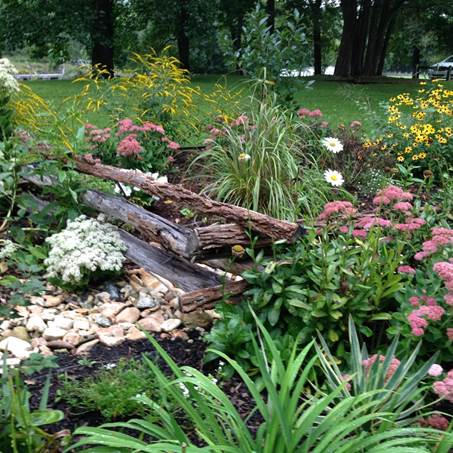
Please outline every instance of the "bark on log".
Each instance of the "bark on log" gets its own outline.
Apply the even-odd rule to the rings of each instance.
[[[182,311],[187,313],[199,309],[205,309],[212,308],[215,302],[225,297],[237,296],[243,293],[249,285],[246,281],[242,280],[228,283],[224,285],[220,285],[213,287],[196,290],[182,295],[179,300]]]
[[[84,158],[79,157],[75,160],[77,169],[81,172],[102,178],[109,179],[138,187],[148,194],[170,199],[178,205],[188,206],[195,211],[203,214],[221,217],[239,224],[245,228],[249,228],[273,239],[285,239],[291,242],[302,233],[299,224],[278,220],[263,214],[240,207],[216,201],[188,190],[181,186],[163,182],[158,182],[140,171],[123,169],[111,166],[105,165],[93,159]]]
[[[121,238],[124,241],[128,248],[125,255],[128,259],[148,271],[160,275],[171,282],[177,287],[187,291],[192,291],[219,285],[222,279],[215,273],[181,258],[171,253],[153,246],[145,242],[122,230],[119,230]]]
[[[189,255],[194,255],[201,251],[207,251],[224,247],[230,247],[236,245],[249,245],[251,241],[250,237],[244,229],[244,228],[236,224],[216,224],[207,226],[194,228],[189,236],[187,246],[187,251]],[[256,245],[258,247],[265,247],[270,245],[273,241],[269,238],[263,238],[258,241]]]

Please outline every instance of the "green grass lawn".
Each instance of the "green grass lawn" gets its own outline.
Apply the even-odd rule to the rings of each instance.
[[[384,117],[384,113],[381,104],[391,97],[403,92],[415,93],[418,85],[409,79],[401,79],[396,83],[394,78],[386,82],[363,84],[353,84],[328,80],[317,80],[307,89],[307,83],[311,78],[305,78],[296,82],[299,86],[296,97],[299,106],[311,109],[319,108],[324,113],[324,119],[335,126],[342,123],[347,125],[354,120],[360,120],[364,126],[364,130],[369,132],[376,128]],[[70,81],[34,81],[26,82],[33,90],[46,99],[53,102],[57,105],[65,98],[79,92],[81,86]],[[225,76],[207,75],[205,76],[195,76],[192,83],[206,93],[212,91],[216,82],[225,83],[232,89],[240,89],[242,93],[240,98],[243,109],[247,111],[248,96],[250,92],[250,88],[245,79],[239,76]],[[101,116],[88,115],[86,120],[102,126],[106,119]],[[209,111],[207,106],[199,106],[203,110]]]

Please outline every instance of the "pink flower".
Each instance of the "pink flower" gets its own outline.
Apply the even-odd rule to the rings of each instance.
[[[433,385],[433,390],[439,397],[444,398],[448,401],[453,402],[453,369],[447,373],[447,376],[443,380],[435,382]]]
[[[117,153],[122,156],[126,157],[139,154],[143,149],[139,142],[138,142],[136,138],[136,133],[128,135],[120,141],[117,147]]]
[[[409,302],[412,306],[416,307],[420,306],[420,300],[417,296],[413,296],[409,298]]]
[[[142,127],[141,130],[145,132],[149,132],[151,131],[156,132],[163,135],[165,132],[164,128],[162,126],[155,124],[151,122],[145,122]]]
[[[426,419],[420,419],[419,422],[422,427],[424,426],[428,426],[435,429],[442,430],[444,431],[448,429],[449,423],[448,419],[445,417],[437,414],[433,414],[435,415],[432,415]]]
[[[453,293],[447,293],[444,297],[444,301],[445,301],[447,305],[452,306],[453,304]]]
[[[416,272],[416,270],[412,267],[408,265],[402,265],[398,267],[397,271],[400,273],[411,274],[415,274]]]
[[[355,214],[356,210],[350,202],[346,201],[336,201],[332,202],[329,202],[325,204],[323,212],[318,216],[318,221],[328,221],[332,219],[332,217],[348,218]]]
[[[383,355],[379,355],[375,354],[369,358],[362,361],[362,365],[364,366],[366,374],[367,373],[378,358],[380,362],[384,362],[385,358],[387,358]],[[385,379],[388,380],[391,378],[398,368],[400,364],[400,361],[396,358],[393,357],[390,362]]]
[[[439,376],[443,373],[443,369],[440,365],[436,364],[432,364],[428,371],[428,373],[429,375],[435,377]]]
[[[453,328],[447,328],[446,331],[447,337],[449,341],[453,341]]]
[[[329,127],[329,123],[327,121],[323,121],[320,123],[320,127],[324,129],[327,129]]]
[[[311,117],[319,117],[323,116],[322,112],[318,109],[316,109],[308,113],[308,116]]]
[[[340,232],[343,233],[348,233],[349,231],[349,227],[347,226],[341,226],[339,229]]]
[[[171,163],[175,162],[175,158],[173,156],[169,156],[167,159],[169,163]]]
[[[302,118],[309,115],[310,114],[310,110],[306,108],[300,108],[297,112],[298,116]]]
[[[412,204],[409,202],[397,202],[393,207],[393,209],[405,212],[408,211],[410,211],[412,208]]]
[[[236,127],[241,125],[245,125],[248,121],[248,117],[245,115],[240,115],[239,117],[232,121],[231,126],[232,127]]]
[[[352,232],[352,236],[358,238],[366,238],[367,234],[367,231],[365,230],[354,229]]]
[[[177,143],[173,141],[170,141],[167,146],[169,149],[173,150],[177,150],[181,148],[181,146]]]

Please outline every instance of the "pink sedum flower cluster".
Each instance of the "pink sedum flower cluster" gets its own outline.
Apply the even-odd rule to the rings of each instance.
[[[448,429],[449,423],[448,419],[445,417],[438,414],[434,414],[428,417],[429,418],[419,420],[419,422],[420,426],[425,427],[429,427],[440,430],[445,431]]]
[[[137,134],[129,134],[120,141],[117,147],[117,153],[121,156],[126,157],[135,156],[139,154],[143,151],[143,148],[137,140]]]
[[[413,307],[418,307],[410,313],[407,317],[413,335],[418,336],[424,335],[425,331],[429,324],[429,321],[439,321],[445,313],[444,308],[438,305],[436,301],[433,297],[425,296],[417,297],[419,296],[414,296],[409,299],[409,301]]]
[[[297,110],[297,113],[300,118],[308,117],[313,118],[318,118],[323,116],[322,111],[321,113],[320,109],[316,109],[312,111],[306,108],[299,108],[301,109]]]
[[[453,403],[453,369],[448,372],[446,377],[443,380],[435,382],[433,385],[433,389],[436,394],[441,398],[443,398],[452,403]]]
[[[348,219],[352,217],[357,211],[350,202],[346,201],[335,201],[333,202],[329,202],[325,204],[323,212],[318,216],[318,221],[322,221],[326,222],[330,221],[334,219]]]
[[[433,254],[441,250],[448,245],[453,246],[453,230],[447,228],[440,227],[432,229],[432,238],[429,240],[424,242],[422,246],[422,251],[418,252],[414,257],[414,260],[421,261]]]
[[[364,366],[366,372],[368,373],[374,363],[378,360],[382,363],[383,363],[387,356],[374,354],[369,358],[362,361],[362,365]],[[387,381],[391,378],[398,368],[401,362],[397,359],[398,358],[393,357],[390,362],[390,363],[385,379]]]

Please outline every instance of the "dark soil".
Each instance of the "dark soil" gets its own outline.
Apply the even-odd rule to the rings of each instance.
[[[121,359],[139,359],[145,355],[157,362],[164,371],[169,371],[168,367],[158,355],[148,340],[128,341],[112,348],[101,344],[96,345],[81,362],[82,357],[67,353],[57,355],[58,368],[53,369],[40,373],[36,373],[26,380],[31,394],[31,406],[36,409],[39,405],[42,389],[48,374],[51,373],[51,383],[48,407],[61,410],[66,415],[62,421],[47,428],[48,432],[55,433],[64,430],[74,431],[79,426],[98,426],[106,421],[99,412],[77,413],[63,401],[58,398],[58,392],[62,375],[75,379],[81,379],[94,375],[108,364],[116,363]],[[189,333],[190,340],[186,341],[179,339],[170,340],[157,338],[160,344],[169,354],[178,365],[188,365],[206,373],[213,372],[215,364],[203,365],[203,356],[207,346],[196,330]],[[254,409],[254,402],[241,380],[236,377],[221,386],[244,418]],[[251,430],[255,432],[261,422],[258,416],[253,416],[249,423]]]

